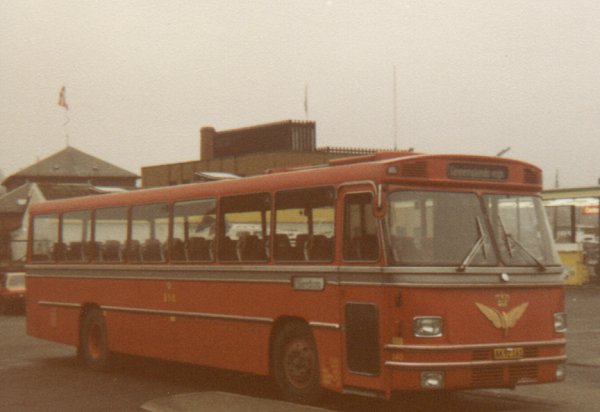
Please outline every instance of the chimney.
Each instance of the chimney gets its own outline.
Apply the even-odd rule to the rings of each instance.
[[[216,132],[213,127],[202,127],[200,131],[200,160],[212,160],[215,156],[215,142]]]

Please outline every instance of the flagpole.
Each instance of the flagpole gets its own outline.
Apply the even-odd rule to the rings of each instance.
[[[64,121],[63,126],[65,137],[65,144],[68,148],[70,146],[69,135],[67,126],[70,121],[70,119],[68,115],[68,111],[65,111],[65,123]]]
[[[308,85],[309,84],[305,83],[304,98],[304,106],[305,116],[305,120],[308,121],[308,116],[309,118],[308,111]]]
[[[393,69],[393,127],[394,151],[397,151],[397,86],[396,71],[396,67],[394,64]]]

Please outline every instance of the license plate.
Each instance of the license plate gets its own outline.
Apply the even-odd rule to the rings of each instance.
[[[505,360],[518,359],[523,358],[523,347],[509,347],[507,348],[498,348],[494,349],[494,360]]]

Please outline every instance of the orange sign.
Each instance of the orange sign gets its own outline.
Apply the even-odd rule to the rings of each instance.
[[[599,214],[599,206],[597,205],[591,205],[587,206],[584,206],[582,209],[582,213],[585,215]]]

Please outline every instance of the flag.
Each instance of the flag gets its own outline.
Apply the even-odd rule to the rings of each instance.
[[[59,98],[58,105],[63,107],[67,110],[69,109],[66,100],[66,88],[67,87],[63,86],[62,87],[59,94]]]

